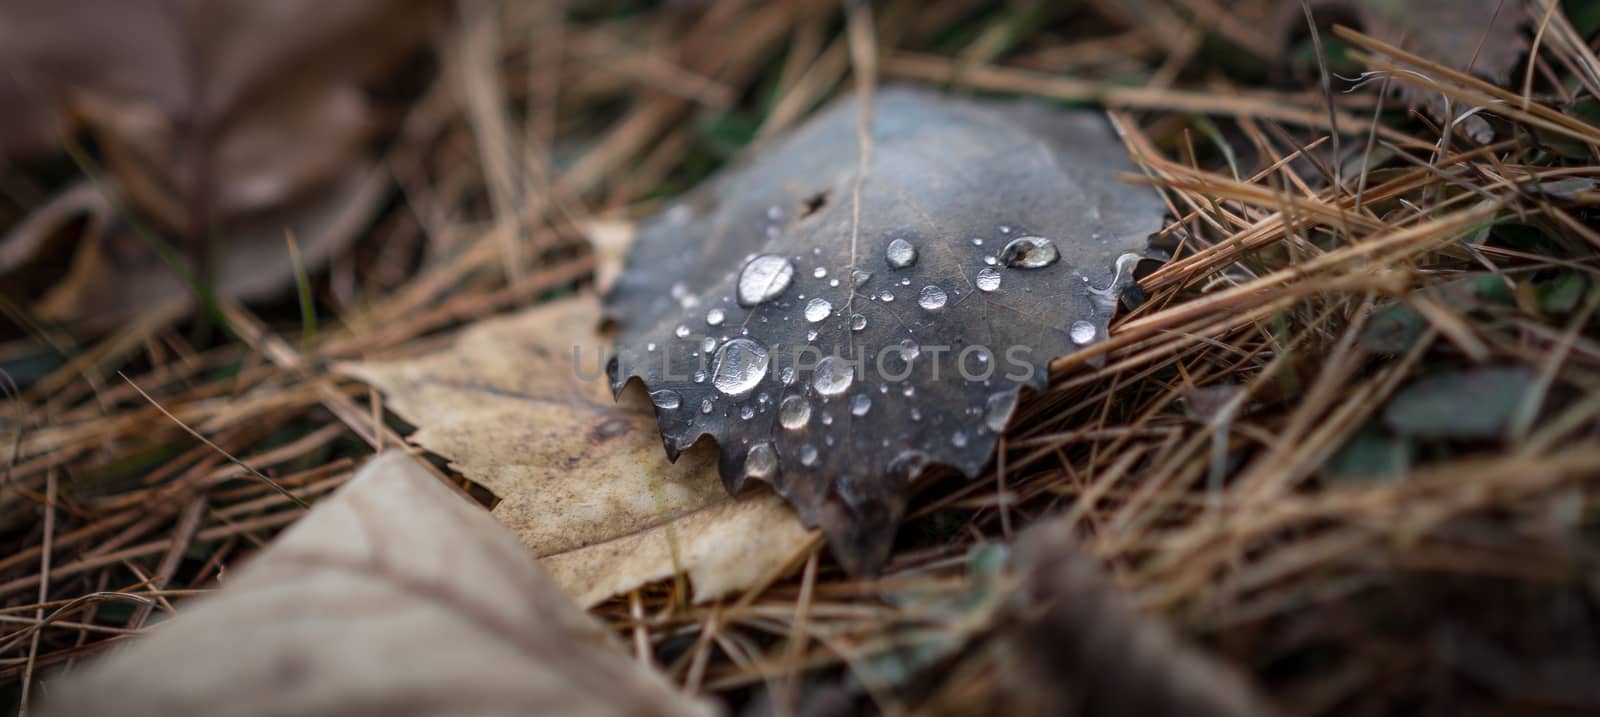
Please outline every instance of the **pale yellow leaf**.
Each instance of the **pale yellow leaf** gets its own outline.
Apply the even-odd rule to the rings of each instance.
[[[45,715],[206,715],[210,717],[269,717],[297,715],[510,715],[711,714],[711,708],[676,693],[666,681],[629,656],[555,586],[510,533],[456,495],[404,453],[393,450],[371,461],[346,487],[321,503],[243,568],[229,575],[221,592],[183,604],[177,616],[65,678],[45,684]]]
[[[586,605],[684,570],[700,602],[746,588],[761,576],[781,567],[805,541],[806,531],[783,501],[763,488],[730,499],[716,476],[715,452],[704,444],[684,453],[675,464],[667,461],[647,399],[632,389],[618,402],[612,399],[599,353],[610,344],[596,333],[600,311],[594,297],[585,295],[535,307],[514,316],[484,321],[467,330],[450,349],[429,356],[393,362],[346,365],[339,369],[383,390],[388,407],[418,428],[410,440],[450,460],[456,469],[502,498],[493,514],[514,530],[571,595]]]

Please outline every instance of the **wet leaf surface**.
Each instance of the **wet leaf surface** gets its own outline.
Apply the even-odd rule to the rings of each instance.
[[[884,559],[913,483],[928,465],[948,465],[971,477],[985,468],[1022,387],[1043,387],[1050,359],[1103,339],[1134,259],[1161,224],[1164,204],[1154,191],[1120,182],[1117,173],[1134,170],[1103,117],[1023,102],[973,102],[896,88],[878,96],[869,165],[856,202],[858,103],[846,99],[701,187],[645,226],[606,304],[619,332],[611,369],[614,390],[639,377],[650,391],[666,449],[674,457],[708,435],[719,445],[721,478],[735,492],[750,476],[769,482],[812,524],[825,527],[837,557],[853,571],[871,571]]]
[[[596,331],[601,313],[597,299],[587,295],[546,303],[516,315],[481,322],[466,331],[446,350],[403,360],[344,365],[339,369],[382,390],[388,408],[419,428],[408,440],[450,460],[454,468],[499,496],[493,515],[513,530],[565,590],[586,606],[684,570],[698,602],[708,600],[748,587],[789,558],[807,538],[793,511],[768,490],[754,490],[730,498],[715,476],[713,452],[701,448],[670,464],[661,453],[647,399],[637,390],[613,401],[598,360],[606,342]]]
[[[185,604],[182,614],[48,687],[43,715],[210,715],[244,717],[287,715],[422,715],[613,714],[698,715],[714,711],[675,692],[668,682],[633,659],[559,590],[509,533],[402,453],[395,450],[375,458],[334,496],[324,501],[226,582],[218,593]]]

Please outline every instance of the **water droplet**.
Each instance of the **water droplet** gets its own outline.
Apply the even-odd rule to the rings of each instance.
[[[748,404],[740,406],[740,416],[742,420],[749,420],[753,418],[755,414],[755,408]]]
[[[838,279],[830,279],[828,283],[830,287],[837,287],[841,284]]]
[[[892,302],[895,297],[891,292],[885,291],[879,295],[880,300],[884,302]]]
[[[978,272],[975,283],[977,288],[982,291],[989,292],[995,291],[1000,287],[1002,276],[998,270],[992,267],[986,267]]]
[[[799,455],[802,465],[807,466],[814,466],[818,460],[818,450],[813,444],[806,444],[801,447]]]
[[[770,300],[781,294],[788,286],[794,274],[794,268],[789,259],[773,254],[764,254],[751,259],[742,269],[737,286],[738,302],[745,306],[754,306]]]
[[[998,264],[997,259],[993,256],[985,256],[983,259],[984,263],[989,266],[994,266]]]
[[[813,328],[807,331],[807,341],[815,341],[819,334],[818,330]]]
[[[707,379],[707,374],[703,371],[696,370],[693,375],[693,379],[695,383],[702,383]]]
[[[658,347],[655,342],[649,342],[645,345],[648,352],[652,352],[656,351]]]
[[[858,313],[854,313],[851,318],[851,329],[854,331],[860,331],[865,329],[867,321],[865,315]]]
[[[708,325],[713,326],[719,326],[725,321],[725,312],[719,308],[712,308],[707,312],[705,320]]]
[[[851,277],[853,287],[860,287],[869,281],[873,275],[871,271],[858,270],[853,270]]]
[[[965,447],[968,443],[968,439],[965,433],[957,430],[952,436],[951,441],[953,446],[959,448]]]
[[[909,362],[920,356],[920,347],[916,342],[908,338],[900,341],[898,345],[901,353],[905,361]]]
[[[885,256],[887,263],[892,267],[898,269],[906,268],[914,264],[917,258],[917,250],[910,242],[902,238],[895,238],[887,246]]]
[[[815,323],[824,320],[831,312],[833,307],[828,300],[818,297],[810,300],[804,310],[804,316],[810,322]]]
[[[781,219],[783,215],[782,209],[776,205],[772,205],[767,210],[767,218],[773,221],[777,221]]]
[[[650,393],[650,397],[653,403],[656,407],[668,410],[679,408],[681,401],[680,395],[675,391],[668,389],[661,389]]]
[[[1010,226],[1006,225],[1001,225],[997,228],[1001,234],[1009,234],[1012,230]]]
[[[910,416],[913,421],[921,421],[922,416],[921,412],[919,408],[913,407],[910,411]]]
[[[702,340],[701,349],[706,353],[711,353],[716,349],[717,343],[715,339],[708,336]]]
[[[690,328],[686,325],[679,325],[675,330],[674,335],[679,338],[687,338],[690,334]]]
[[[831,424],[832,426],[833,420],[832,414],[824,411],[821,415],[821,423],[826,426]]]
[[[793,366],[785,366],[780,373],[780,380],[785,385],[792,385],[796,377],[796,373]]]
[[[1025,236],[1012,240],[1003,248],[1000,257],[1006,266],[1014,268],[1033,269],[1041,268],[1054,263],[1059,259],[1059,253],[1052,241],[1043,237]]]
[[[779,407],[779,422],[784,428],[793,430],[801,428],[809,421],[811,413],[811,406],[808,400],[800,395],[789,395],[782,400]]]
[[[702,414],[709,414],[713,409],[713,402],[709,399],[703,399],[700,407]]]
[[[971,241],[972,245],[977,246],[982,246],[985,241],[981,238],[972,238]]]
[[[725,343],[717,352],[712,377],[714,386],[723,393],[729,395],[739,395],[750,392],[766,374],[770,358],[767,350],[759,344],[746,338],[736,338]]]
[[[751,446],[747,454],[744,465],[745,474],[749,477],[765,480],[770,478],[775,473],[777,466],[777,455],[770,442],[760,442]]]
[[[826,277],[828,272],[826,268],[819,266],[814,269],[812,274],[814,278],[822,279]]]
[[[921,307],[926,310],[937,310],[944,307],[948,298],[946,292],[937,286],[929,285],[924,287],[921,291],[918,302]]]
[[[984,411],[984,424],[996,433],[1003,431],[1015,409],[1018,401],[1018,393],[1014,391],[1005,391],[991,395],[987,400]]]
[[[818,362],[813,375],[813,386],[818,393],[825,396],[832,396],[840,394],[849,388],[854,379],[853,365],[842,357],[835,355],[824,358]]]
[[[870,397],[864,394],[861,394],[854,397],[850,408],[851,414],[858,417],[866,415],[869,411],[872,403]]]
[[[1081,346],[1092,342],[1095,338],[1097,332],[1095,326],[1087,321],[1080,320],[1074,322],[1069,329],[1069,334],[1072,341]]]

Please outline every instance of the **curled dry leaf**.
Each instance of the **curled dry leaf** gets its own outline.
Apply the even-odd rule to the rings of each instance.
[[[418,428],[410,440],[450,460],[454,467],[501,498],[493,514],[513,530],[562,586],[585,606],[684,570],[700,602],[745,588],[783,565],[806,541],[806,532],[783,501],[763,489],[730,499],[715,477],[713,452],[696,449],[672,465],[661,454],[647,399],[630,394],[614,402],[600,369],[599,302],[587,295],[535,307],[518,315],[481,322],[466,331],[449,350],[413,359],[342,366],[340,370],[382,389],[389,408]]]
[[[1057,518],[1032,526],[1020,537],[1012,559],[1020,585],[1002,612],[1000,633],[1002,658],[1016,661],[1015,669],[1001,670],[1011,708],[1021,714],[1142,715],[1180,715],[1218,717],[1266,716],[1274,713],[1237,670],[1182,642],[1165,624],[1136,613],[1128,596],[1118,591],[1102,573],[1100,566],[1080,549],[1069,522]]]
[[[1116,174],[1134,169],[1103,118],[1094,113],[1068,113],[1030,102],[976,102],[893,88],[878,97],[869,149],[857,147],[858,103],[847,99],[713,180],[645,226],[606,304],[619,325],[618,354],[609,368],[615,391],[639,377],[651,393],[667,452],[674,457],[708,434],[720,445],[719,470],[730,491],[738,491],[748,476],[768,481],[797,508],[806,523],[824,527],[836,555],[853,572],[871,572],[885,559],[912,483],[927,465],[944,464],[972,477],[985,467],[1023,387],[1043,387],[1051,359],[1102,339],[1133,264],[1161,223],[1165,205],[1154,191],[1121,183]],[[857,170],[862,156],[871,156],[864,177]]]
[[[44,715],[204,715],[218,717],[264,717],[282,715],[439,715],[612,714],[705,715],[713,710],[685,697],[625,653],[551,582],[511,535],[476,507],[461,500],[408,456],[395,450],[373,460],[341,491],[319,505],[213,594],[183,605],[176,618],[48,687]]]
[[[282,289],[293,278],[283,235],[294,232],[308,262],[330,254],[348,241],[377,208],[379,193],[366,186],[379,181],[367,149],[381,125],[361,86],[420,49],[440,17],[440,2],[391,3],[380,0],[322,3],[309,0],[197,2],[135,0],[110,4],[81,0],[21,0],[0,7],[0,99],[15,98],[0,126],[0,155],[12,158],[54,153],[82,128],[92,135],[106,170],[102,191],[116,193],[143,223],[189,255],[203,256],[199,242],[215,244],[212,283],[217,292],[250,299]],[[111,208],[63,215],[58,205],[38,209],[56,222],[25,221],[0,241],[0,277],[25,274],[46,239],[72,233],[75,219],[87,217],[89,230],[76,236],[79,252],[64,283],[36,307],[42,319],[107,321],[187,295],[186,287],[124,221],[107,218]]]

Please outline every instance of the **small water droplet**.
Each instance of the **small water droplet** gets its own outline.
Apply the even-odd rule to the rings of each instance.
[[[806,444],[801,447],[799,455],[802,465],[809,467],[815,465],[818,461],[818,450],[813,444]]]
[[[777,467],[777,455],[770,442],[759,442],[750,447],[745,460],[744,469],[747,476],[763,480],[769,479],[775,472]]]
[[[833,420],[832,414],[824,411],[821,415],[821,423],[826,426],[831,424],[832,426]]]
[[[753,341],[745,338],[737,338],[727,342],[717,351],[712,380],[718,390],[727,395],[742,395],[754,389],[766,373],[770,356],[765,348]]]
[[[959,448],[965,447],[968,443],[968,439],[965,433],[960,431],[953,433],[951,440],[953,446]]]
[[[937,310],[944,307],[948,298],[946,292],[937,286],[929,285],[922,288],[918,302],[921,307],[926,310]]]
[[[858,394],[852,401],[850,409],[852,415],[859,417],[867,414],[871,407],[871,401],[870,397],[864,394]]]
[[[854,379],[853,365],[848,361],[836,355],[826,357],[819,361],[814,371],[812,383],[818,393],[825,396],[832,396],[840,394],[849,388]]]
[[[709,414],[713,409],[713,402],[709,399],[703,399],[700,407],[702,414]]]
[[[648,352],[652,352],[656,351],[658,347],[655,342],[647,342],[646,347]]]
[[[975,282],[977,288],[982,291],[987,292],[991,292],[995,291],[1000,287],[1002,276],[998,270],[992,267],[986,267],[978,272]]]
[[[859,287],[867,283],[873,276],[872,272],[858,269],[853,271],[851,277],[853,287]]]
[[[985,241],[981,238],[972,238],[971,241],[972,245],[977,246],[982,246]]]
[[[675,336],[679,338],[687,338],[690,334],[690,328],[686,325],[679,325],[674,332]]]
[[[884,302],[891,302],[894,300],[894,296],[891,292],[885,291],[880,294],[879,299]]]
[[[1009,234],[1012,230],[1010,226],[1006,225],[1001,225],[997,228],[1001,234]]]
[[[740,416],[742,420],[749,420],[753,418],[755,414],[755,408],[748,404],[740,406]]]
[[[987,399],[984,411],[984,424],[997,434],[1002,431],[1013,413],[1018,401],[1018,393],[1014,391],[1006,391],[994,394]]]
[[[828,300],[818,297],[810,300],[804,310],[804,316],[810,322],[815,323],[824,320],[831,312],[833,307]]]
[[[773,299],[782,293],[788,286],[793,277],[794,268],[789,259],[773,254],[764,254],[751,259],[742,269],[737,285],[738,300],[741,305],[754,306]]]
[[[711,326],[719,326],[725,321],[725,312],[719,308],[712,308],[707,313],[705,319],[706,323]]]
[[[1035,236],[1025,236],[1012,240],[1003,248],[1000,257],[1006,266],[1014,268],[1033,269],[1041,268],[1054,263],[1059,259],[1059,252],[1051,240]]]
[[[895,238],[888,244],[885,254],[886,262],[892,267],[898,269],[906,268],[914,264],[917,258],[917,251],[914,245],[903,238]]]
[[[776,221],[780,220],[782,218],[783,214],[781,207],[773,205],[768,208],[766,213],[769,220]]]
[[[997,259],[993,256],[985,256],[983,259],[984,263],[989,266],[994,266],[998,264]]]
[[[1095,338],[1097,332],[1095,326],[1087,321],[1080,320],[1074,322],[1069,329],[1069,334],[1072,341],[1076,344],[1081,346],[1092,342]]]
[[[783,428],[793,430],[801,428],[810,420],[811,406],[808,400],[800,395],[789,395],[782,400],[779,407],[779,421]]]
[[[898,345],[901,353],[905,361],[909,362],[920,356],[920,347],[914,340],[907,338],[900,341]]]
[[[865,329],[867,322],[867,318],[862,314],[856,313],[851,316],[851,329],[854,331],[860,331]]]
[[[675,391],[668,389],[661,389],[650,393],[650,397],[653,403],[656,407],[668,410],[679,408],[681,401],[680,395]]]
[[[708,336],[701,341],[701,348],[703,352],[710,353],[716,349],[717,341],[712,337]]]
[[[785,385],[792,385],[796,377],[796,373],[793,366],[785,366],[780,373],[780,380]]]
[[[707,374],[703,371],[696,370],[693,375],[693,379],[695,383],[702,383],[707,379]]]
[[[913,407],[910,411],[910,416],[913,421],[921,421],[922,416],[921,412],[919,408]]]
[[[830,287],[837,287],[841,284],[838,279],[830,279],[828,283]]]
[[[819,334],[818,330],[813,328],[809,330],[806,335],[808,341],[815,341]]]
[[[819,279],[827,277],[827,268],[819,266],[814,269],[812,273],[813,277]]]

